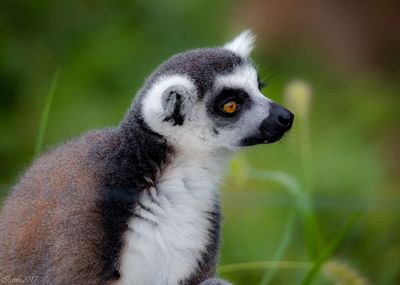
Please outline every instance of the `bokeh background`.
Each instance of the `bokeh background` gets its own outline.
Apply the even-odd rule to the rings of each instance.
[[[220,274],[238,284],[400,284],[400,93],[400,2],[388,0],[377,1],[255,0],[242,1],[182,0],[131,0],[97,1],[85,0],[53,1],[1,0],[0,9],[0,201],[4,198],[22,171],[33,161],[45,105],[49,104],[48,122],[44,124],[43,148],[51,147],[90,129],[117,125],[145,77],[161,62],[173,54],[191,48],[221,45],[243,29],[250,28],[257,34],[257,46],[253,57],[268,85],[262,92],[274,100],[291,108],[296,114],[295,128],[279,143],[244,150],[234,156],[223,184],[224,236],[220,261]],[[48,104],[51,92],[54,100]]]

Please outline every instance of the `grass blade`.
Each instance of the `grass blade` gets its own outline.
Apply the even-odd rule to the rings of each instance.
[[[298,180],[292,176],[284,172],[280,171],[249,169],[248,175],[250,178],[267,181],[273,181],[282,185],[292,198],[294,200],[303,220],[303,225],[308,254],[310,258],[315,259],[317,249],[317,245],[321,244],[321,237],[316,217],[308,194],[302,188]]]
[[[41,153],[43,145],[44,137],[46,130],[48,122],[48,119],[55,91],[57,85],[60,72],[60,69],[57,69],[53,76],[51,84],[47,98],[45,106],[43,110],[40,123],[37,137],[36,142],[34,155],[37,156]]]
[[[274,254],[273,259],[277,261],[281,260],[289,244],[290,240],[292,236],[292,232],[294,224],[295,212],[292,210],[289,214],[286,225],[285,230],[280,243],[277,249]],[[265,285],[269,284],[273,277],[276,271],[276,267],[275,267],[266,271],[260,283],[260,285]]]
[[[348,221],[345,225],[336,235],[329,245],[325,249],[320,256],[316,261],[311,269],[305,277],[301,283],[301,285],[310,285],[314,281],[315,277],[320,270],[321,267],[325,260],[330,257],[344,237],[346,236],[360,216],[363,210],[358,210],[360,211],[355,212]]]
[[[293,269],[298,270],[305,269],[309,269],[312,267],[312,263],[307,262],[293,261],[260,261],[256,262],[251,262],[239,263],[220,265],[219,268],[219,273],[227,273],[241,271],[249,270],[270,269]]]

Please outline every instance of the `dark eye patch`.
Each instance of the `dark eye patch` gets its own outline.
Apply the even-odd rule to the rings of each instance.
[[[217,96],[214,102],[214,110],[220,115],[228,117],[232,117],[233,116],[239,112],[244,102],[249,99],[249,95],[242,89],[234,88],[224,88]],[[224,104],[228,103],[229,101],[233,101],[237,103],[237,111],[231,114],[226,114],[228,113],[223,112],[223,108]]]
[[[235,88],[224,88],[217,96],[215,100],[217,102],[226,101],[226,99],[228,99],[233,98],[231,99],[236,99],[239,101],[243,101],[249,98],[249,96],[243,89]]]

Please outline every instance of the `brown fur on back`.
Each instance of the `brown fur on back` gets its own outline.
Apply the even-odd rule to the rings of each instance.
[[[85,160],[91,147],[106,136],[107,132],[91,132],[76,140],[45,153],[23,176],[15,187],[4,205],[0,215],[0,284],[10,284],[23,281],[32,284],[100,284],[99,278],[102,264],[99,248],[102,237],[99,212],[95,204],[99,186],[94,173],[85,166]],[[69,279],[65,280],[66,275]]]

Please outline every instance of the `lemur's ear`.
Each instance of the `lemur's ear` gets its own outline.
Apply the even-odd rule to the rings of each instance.
[[[149,90],[147,90],[142,103],[142,114],[147,124],[154,130],[161,133],[165,124],[160,124],[160,120],[173,126],[183,125],[190,109],[190,107],[197,97],[196,87],[190,78],[176,73],[175,75],[165,76],[158,79]]]
[[[161,100],[163,111],[162,120],[169,122],[173,125],[183,125],[185,118],[187,114],[190,101],[191,97],[190,91],[185,86],[179,85],[173,85],[165,90],[162,95]]]
[[[252,30],[245,30],[237,36],[230,42],[225,44],[224,48],[229,50],[233,52],[242,57],[249,57],[253,48],[254,48],[255,39],[255,35],[250,31]]]

